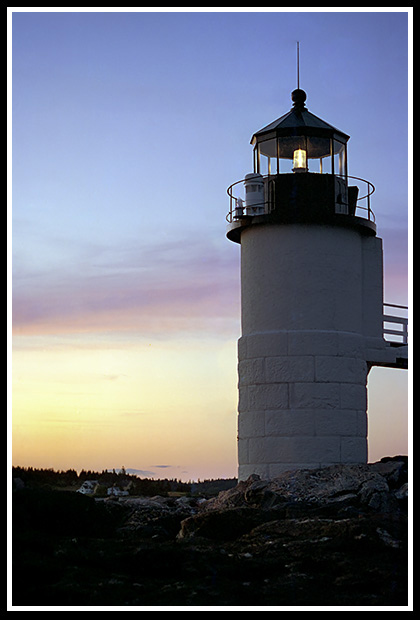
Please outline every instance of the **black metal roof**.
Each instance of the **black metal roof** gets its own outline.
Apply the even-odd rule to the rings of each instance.
[[[343,142],[347,142],[349,136],[311,113],[305,106],[306,94],[302,89],[297,89],[292,92],[293,107],[290,111],[260,130],[253,134],[250,144],[254,144],[258,141],[283,136],[306,136],[335,138]]]

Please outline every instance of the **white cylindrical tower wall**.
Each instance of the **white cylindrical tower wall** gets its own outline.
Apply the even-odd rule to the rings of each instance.
[[[242,335],[238,344],[239,403],[238,440],[239,480],[255,473],[270,479],[289,469],[324,466],[336,463],[363,463],[367,461],[367,373],[366,351],[367,341],[375,342],[377,325],[381,325],[382,299],[380,289],[382,282],[381,244],[379,239],[361,234],[357,228],[308,224],[271,224],[246,227],[241,234]]]

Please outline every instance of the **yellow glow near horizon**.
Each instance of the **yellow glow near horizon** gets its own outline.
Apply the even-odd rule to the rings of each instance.
[[[100,470],[123,465],[130,468],[147,469],[160,465],[168,465],[183,471],[186,478],[194,478],[194,472],[209,470],[209,475],[230,477],[236,475],[236,343],[182,342],[167,342],[98,346],[56,346],[30,349],[26,347],[16,348],[13,357],[13,465]]]
[[[375,462],[385,456],[408,455],[408,448],[411,422],[410,418],[409,387],[409,374],[408,370],[380,367],[373,367],[368,376],[368,420],[369,462]]]

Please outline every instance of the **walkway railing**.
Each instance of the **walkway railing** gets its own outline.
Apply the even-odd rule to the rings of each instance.
[[[408,345],[408,307],[400,305],[384,303],[383,326],[383,332],[385,340],[397,344],[404,345]],[[387,310],[391,308],[394,310]]]
[[[229,211],[226,217],[228,224],[245,216],[267,214],[271,212],[274,206],[275,198],[268,188],[273,188],[271,184],[264,182],[264,194],[263,201],[250,207],[246,208],[244,184],[245,178],[234,183],[228,187],[227,192],[230,202],[229,207]],[[363,195],[357,195],[354,215],[359,215],[356,210],[361,210],[364,212],[360,216],[370,221],[375,222],[375,216],[370,205],[370,196],[374,193],[375,189],[374,185],[365,179],[348,175],[347,179],[356,181],[355,185],[358,187],[358,193]],[[273,179],[276,175],[266,175],[262,176],[263,181]],[[339,177],[344,175],[334,175]]]
[[[353,176],[348,175],[346,179],[351,179],[356,182],[356,186],[358,187],[358,191],[363,195],[357,196],[356,205],[356,210],[359,209],[366,212],[366,215],[362,213],[362,217],[363,217],[371,221],[375,222],[375,216],[371,208],[370,203],[370,199],[371,195],[375,192],[375,187],[371,182],[361,178]],[[345,178],[344,175],[335,175],[340,177]]]

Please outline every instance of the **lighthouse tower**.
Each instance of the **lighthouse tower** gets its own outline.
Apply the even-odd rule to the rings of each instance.
[[[309,112],[306,106],[306,93],[298,88],[292,92],[292,110],[252,135],[254,171],[228,189],[230,200],[227,237],[241,247],[241,315],[242,333],[238,343],[239,402],[238,407],[238,479],[243,480],[253,473],[270,479],[286,470],[319,467],[340,463],[367,463],[367,376],[372,365],[396,365],[396,350],[383,338],[383,286],[382,241],[376,234],[375,220],[370,204],[373,184],[349,176],[347,168],[347,144],[349,136]]]

